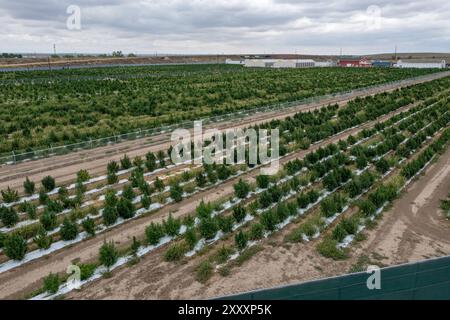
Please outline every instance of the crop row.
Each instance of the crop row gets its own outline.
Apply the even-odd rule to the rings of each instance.
[[[238,205],[233,208],[233,215],[229,218],[217,215],[216,222],[213,217],[213,207],[202,202],[197,209],[198,218],[195,220],[186,221],[182,228],[180,221],[171,217],[162,225],[157,225],[153,224],[148,227],[146,234],[148,243],[155,246],[162,242],[167,243],[167,237],[171,238],[181,233],[190,248],[195,249],[198,240],[193,232],[192,226],[198,224],[200,234],[204,236],[205,240],[209,238],[213,241],[220,236],[217,232],[219,227],[224,232],[229,232],[238,228],[240,223],[250,220],[244,208]],[[253,236],[258,235],[262,236],[264,230],[271,231],[275,230],[277,223],[281,221],[291,214],[298,214],[297,207],[289,203],[287,206],[278,209],[276,214],[267,211],[260,215],[262,223],[253,227],[250,233]],[[270,202],[277,202],[284,196],[296,190],[291,190],[292,186],[296,186],[297,190],[294,194],[301,188],[301,182],[285,184],[284,187],[278,188],[276,185],[271,187],[267,184],[267,180],[259,178],[258,185],[269,189],[261,193],[258,203],[264,207],[266,202],[260,199],[266,198],[269,193]],[[166,253],[166,258],[169,260],[178,258],[185,248],[176,245],[172,245]],[[239,250],[245,248],[247,243],[247,235],[241,232],[236,235],[236,244]],[[249,186],[246,187],[242,185],[235,190],[241,199],[247,198],[250,191]],[[307,195],[315,198],[310,201],[317,201],[321,194],[319,193],[312,191]],[[308,206],[302,198],[297,198],[297,202],[304,207]],[[331,151],[321,155],[326,157],[322,159],[317,159],[319,165],[321,160],[330,161],[325,154],[334,153]],[[113,251],[113,244],[105,244],[104,248],[108,248]],[[115,264],[116,259],[112,259],[107,267]],[[339,150],[336,144],[335,149],[330,147],[328,150]],[[233,226],[233,221],[237,221],[238,225]],[[369,174],[370,180],[373,181],[374,177]],[[135,244],[136,250],[137,253],[139,246]],[[349,180],[344,178],[342,183]],[[331,188],[334,186],[330,185],[327,187]],[[105,259],[100,259],[104,262]]]
[[[209,71],[196,73],[183,77],[167,76],[120,80],[113,77],[102,80],[80,80],[75,87],[71,81],[59,78],[46,82],[26,82],[3,84],[0,93],[0,106],[3,112],[0,116],[0,152],[35,150],[44,147],[88,141],[95,138],[108,137],[141,129],[147,129],[175,123],[244,110],[264,105],[282,103],[379,84],[431,73],[431,70],[383,69],[368,70],[344,68],[292,70],[268,70],[256,71],[247,69],[241,72],[225,72],[226,67],[216,69],[205,66]]]

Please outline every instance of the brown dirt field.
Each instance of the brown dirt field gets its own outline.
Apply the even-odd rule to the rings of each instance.
[[[203,199],[206,201],[213,201],[225,198],[233,194],[233,185],[241,178],[248,181],[252,180],[259,174],[259,170],[253,170],[239,177],[222,184],[218,187],[204,191],[184,200],[177,204],[170,205],[153,214],[135,219],[127,222],[94,238],[82,242],[54,253],[44,258],[30,262],[22,266],[0,274],[0,298],[19,298],[32,290],[39,288],[41,279],[46,276],[51,272],[64,272],[68,265],[75,260],[85,262],[91,261],[97,258],[99,248],[103,243],[105,239],[112,240],[121,247],[125,247],[130,245],[133,236],[143,236],[146,227],[153,221],[159,222],[168,216],[169,212],[172,212],[174,217],[178,218],[194,212],[199,202]],[[295,158],[302,158],[308,153],[319,148],[348,137],[350,134],[354,135],[366,128],[370,128],[378,122],[386,120],[392,116],[408,109],[413,106],[407,106],[357,128],[349,130],[313,146],[309,149],[292,154],[284,158],[280,162],[281,165]]]
[[[98,148],[70,153],[69,154],[20,163],[13,165],[6,165],[0,166],[0,190],[6,189],[8,186],[23,193],[23,182],[27,176],[33,181],[38,182],[45,176],[50,175],[55,178],[59,185],[67,184],[75,181],[77,172],[82,169],[87,169],[92,176],[98,176],[106,173],[106,166],[109,161],[114,160],[118,161],[126,153],[132,158],[136,156],[143,156],[149,151],[156,152],[160,150],[167,150],[170,145],[168,133],[156,136],[138,139]],[[207,126],[204,129],[215,127],[219,129],[232,128],[244,128],[256,124],[266,122],[273,119],[283,119],[300,111],[307,111],[317,109],[329,104],[338,103],[342,105],[354,98],[367,96],[382,92],[388,92],[404,86],[397,86],[393,87],[388,85],[371,90],[366,93],[355,94],[350,97],[330,99],[308,105],[302,105],[287,109],[283,111],[274,111],[258,114],[239,120],[230,121],[219,124]],[[428,80],[414,81],[415,84],[424,82],[450,75],[450,71],[431,75]]]
[[[287,244],[283,242],[285,232],[279,232],[269,240],[262,243],[264,250],[258,253],[239,268],[232,268],[230,276],[222,277],[216,274],[204,285],[194,280],[194,269],[202,257],[195,258],[183,264],[167,263],[155,257],[159,255],[163,249],[145,257],[135,266],[120,268],[111,278],[98,280],[76,292],[65,295],[66,299],[197,299],[208,298],[281,285],[289,284],[348,273],[351,266],[355,264],[360,256],[369,256],[372,264],[391,265],[421,260],[450,254],[450,222],[443,218],[439,209],[440,200],[446,197],[450,188],[450,147],[436,163],[432,164],[420,178],[415,180],[403,193],[402,197],[394,202],[393,206],[384,213],[376,228],[365,231],[367,239],[351,246],[351,257],[343,261],[334,261],[323,257],[316,252],[314,243]]]

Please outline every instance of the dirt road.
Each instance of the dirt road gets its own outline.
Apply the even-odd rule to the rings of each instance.
[[[384,215],[375,229],[366,232],[367,239],[352,248],[351,258],[344,261],[334,261],[323,257],[317,253],[313,243],[288,244],[283,242],[284,232],[279,233],[263,244],[264,250],[258,253],[239,268],[234,268],[226,278],[216,274],[204,285],[194,280],[194,270],[201,259],[194,259],[184,264],[167,263],[153,257],[159,253],[144,258],[135,266],[118,269],[112,278],[99,280],[85,287],[81,291],[68,294],[65,298],[70,299],[194,299],[214,297],[263,288],[289,284],[343,274],[347,273],[351,267],[362,257],[369,259],[371,264],[390,265],[421,260],[450,254],[450,222],[444,219],[439,209],[439,201],[447,196],[450,186],[450,148],[437,162],[428,168],[425,175],[411,184],[404,193]]]
[[[38,182],[45,176],[50,175],[55,178],[58,184],[66,184],[75,181],[77,172],[82,169],[88,170],[92,176],[104,174],[106,170],[107,163],[112,160],[118,161],[125,153],[130,157],[143,156],[149,151],[156,152],[160,150],[167,150],[170,145],[170,134],[167,133],[149,138],[149,137],[119,143],[89,150],[85,150],[58,156],[20,163],[13,165],[5,165],[0,167],[0,190],[6,189],[9,186],[23,194],[23,181],[27,176],[32,180]],[[364,93],[356,93],[350,96],[324,100],[319,103],[298,106],[281,111],[273,111],[265,113],[257,113],[240,120],[235,120],[213,125],[205,126],[205,129],[212,127],[220,129],[230,128],[243,128],[260,123],[266,122],[273,119],[283,119],[300,111],[308,111],[323,107],[325,105],[336,103],[343,104],[354,98],[371,95],[382,92],[388,92],[405,85],[384,85]],[[431,75],[425,79],[413,81],[415,84],[428,81],[450,75],[450,71]]]

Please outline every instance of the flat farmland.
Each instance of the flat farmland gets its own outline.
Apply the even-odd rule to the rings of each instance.
[[[215,65],[178,65],[153,67],[123,67],[20,72],[4,72],[0,74],[0,106],[2,110],[0,117],[0,153],[14,152],[18,153],[112,136],[142,129],[147,129],[225,114],[247,109],[293,101],[406,79],[436,72],[432,70],[392,69],[325,68],[277,70],[269,69],[245,69],[239,66]]]
[[[208,128],[246,128],[280,130],[280,170],[273,176],[262,175],[260,169],[269,166],[260,159],[257,164],[251,163],[247,152],[243,163],[226,164],[221,161],[212,165],[187,162],[180,165],[171,162],[169,133],[21,163],[3,165],[0,169],[0,298],[52,299],[57,297],[106,299],[111,298],[143,299],[154,298],[204,298],[360,270],[374,259],[386,265],[448,253],[447,224],[436,207],[448,190],[448,147],[450,143],[450,78],[448,72],[421,70],[336,68],[283,70],[255,69],[221,65],[185,65],[177,66],[137,67],[1,73],[2,104],[7,112],[0,116],[3,131],[1,146],[7,152],[61,145],[144,128],[150,128],[275,104],[269,111],[245,115],[242,119],[208,124]],[[367,87],[371,89],[310,103],[276,109],[279,104]],[[68,283],[66,270],[69,265],[79,266],[83,285],[80,291],[72,291]]]

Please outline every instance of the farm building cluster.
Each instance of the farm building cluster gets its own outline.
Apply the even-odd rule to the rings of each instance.
[[[301,68],[324,67],[345,67],[368,68],[372,67],[391,68],[421,68],[425,69],[432,68],[443,69],[448,67],[445,60],[399,60],[395,61],[381,60],[373,60],[363,57],[343,57],[337,60],[317,61],[310,59],[276,59],[252,57],[246,57],[239,60],[226,59],[226,64],[237,64],[252,68]]]

